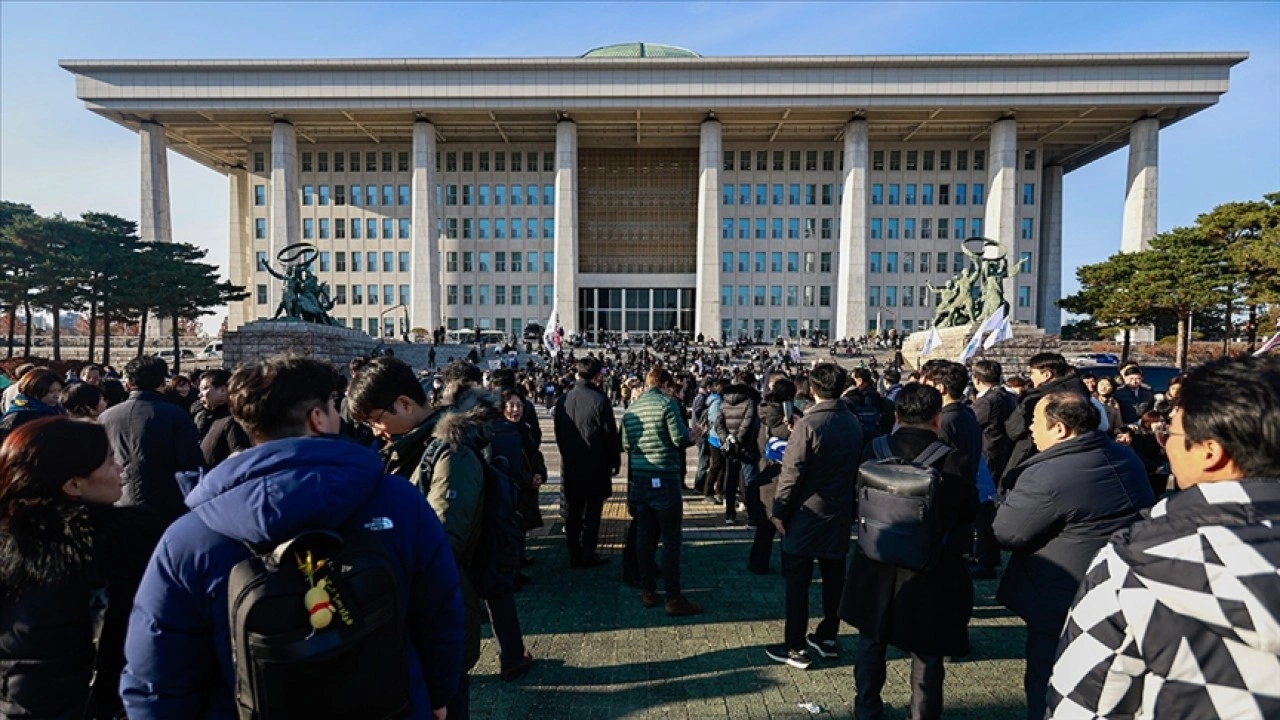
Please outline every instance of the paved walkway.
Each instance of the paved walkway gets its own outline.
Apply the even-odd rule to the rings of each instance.
[[[583,720],[614,718],[850,718],[853,692],[852,656],[857,631],[843,625],[840,660],[816,662],[805,672],[772,662],[764,654],[763,645],[782,640],[783,588],[775,550],[772,575],[756,576],[744,568],[752,530],[743,526],[725,527],[721,507],[696,501],[686,503],[682,582],[689,597],[707,607],[704,616],[669,619],[660,608],[642,608],[635,590],[621,583],[620,549],[627,516],[620,491],[606,507],[602,553],[612,558],[609,565],[587,570],[570,569],[558,518],[558,488],[552,485],[543,492],[543,513],[549,524],[528,546],[536,564],[528,570],[534,581],[516,596],[527,645],[538,661],[526,676],[511,684],[499,681],[496,646],[486,633],[481,660],[471,675],[474,718],[561,718]],[[945,718],[999,720],[1026,717],[1021,686],[1024,633],[1022,623],[994,602],[996,581],[978,582],[971,631],[973,655],[947,664]],[[910,660],[893,651],[884,694],[887,719],[907,718]],[[541,412],[546,435],[544,447],[554,477],[559,464],[549,422]],[[811,614],[820,609],[820,584],[816,579],[811,596]],[[814,714],[800,706],[806,702],[821,708]]]

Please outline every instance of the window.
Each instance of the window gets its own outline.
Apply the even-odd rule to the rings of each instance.
[[[458,272],[458,253],[455,251],[449,251],[445,253],[446,261],[446,272]]]
[[[834,190],[834,184],[823,184],[821,187],[821,192],[822,204],[825,206],[829,206],[833,204]]]
[[[334,204],[338,206],[342,206],[346,204],[346,192],[345,194],[346,186],[344,185],[334,185]]]
[[[953,238],[962,240],[967,237],[965,233],[965,218],[954,218]]]
[[[950,200],[950,184],[939,184],[938,201],[938,205],[948,205]]]
[[[921,220],[920,239],[932,239],[932,218],[922,218]]]
[[[259,184],[254,186],[254,206],[265,206],[266,200],[265,185]]]
[[[721,238],[724,239],[729,240],[733,239],[734,223],[732,218],[722,218]]]
[[[883,220],[880,218],[872,218],[870,222],[870,239],[874,240],[882,238],[882,232]]]
[[[831,286],[819,286],[819,306],[824,307],[831,307]]]
[[[735,168],[735,162],[736,156],[733,151],[723,151],[723,170],[728,171],[733,171]]]
[[[544,205],[553,205],[555,196],[554,185],[549,184],[547,185],[543,185],[542,190],[542,201]]]
[[[319,239],[330,239],[330,219],[326,218],[321,218],[319,221]]]
[[[746,205],[750,204],[751,194],[751,186],[748,184],[743,184],[738,187],[739,191],[738,200],[738,204],[742,205]]]
[[[363,305],[363,286],[354,283],[351,287],[352,296],[351,301],[352,305]]]
[[[881,184],[873,184],[871,194],[871,205],[883,205],[883,196],[884,186]]]
[[[916,203],[916,184],[907,184],[905,187],[905,204],[909,206],[914,206]]]
[[[462,205],[469,206],[473,204],[473,186],[469,185],[462,185]]]
[[[806,252],[804,256],[804,272],[809,273],[815,272],[816,263],[815,262],[816,255],[812,252]]]
[[[898,256],[898,252],[890,252],[886,254],[885,273],[897,273]]]
[[[253,156],[253,165],[255,173],[265,173],[265,152],[255,152]]]
[[[973,155],[973,170],[977,171],[981,171],[985,170],[985,150],[975,149]],[[922,305],[924,304],[922,300]]]
[[[791,218],[787,220],[787,235],[788,239],[799,239],[800,235],[800,226],[798,218]]]
[[[734,205],[735,190],[735,186],[732,184],[725,184],[722,188],[722,205]]]
[[[447,305],[458,305],[458,285],[446,285],[446,301]]]
[[[763,217],[754,219],[754,237],[757,239],[765,239],[767,236],[766,221]],[[745,218],[740,218],[738,224],[738,235],[739,239],[747,239],[751,237],[749,225],[749,220]]]
[[[770,272],[782,272],[782,252],[770,252]]]
[[[1031,171],[1036,169],[1036,151],[1033,149],[1028,149],[1023,151],[1023,169],[1026,170]]]
[[[817,186],[814,184],[805,184],[805,205],[816,205],[817,201]]]
[[[806,151],[805,166],[806,170],[811,171],[816,171],[818,166],[817,163],[818,159],[817,151],[811,151]]]
[[[934,169],[935,150],[923,150],[923,165],[922,169],[925,171],[933,171]]]
[[[397,185],[397,205],[402,206],[410,205],[410,187],[407,185]]]
[[[801,151],[797,150],[794,150],[789,152],[789,162],[788,166],[791,171],[799,171],[801,168]]]
[[[362,198],[362,185],[351,185],[351,206],[360,206],[364,204]]]
[[[362,261],[363,255],[359,252],[351,252],[351,258],[352,264],[351,268],[352,272],[362,272]]]
[[[479,292],[478,294],[479,298],[479,305],[486,306],[490,304],[490,286],[486,284],[478,286]]]
[[[868,289],[868,306],[875,307],[880,305],[880,286],[870,286]]]
[[[768,186],[764,184],[757,184],[755,187],[755,205],[768,205]]]
[[[967,192],[965,184],[956,184],[955,189],[955,205],[965,205]]]
[[[933,205],[933,184],[923,184],[921,187],[921,204],[927,206]]]
[[[392,206],[394,203],[394,187],[391,185],[382,185],[382,206]],[[406,194],[406,201],[407,199],[407,192]]]
[[[449,218],[445,220],[445,228],[446,226],[445,234],[447,238],[455,239],[458,238],[458,220],[455,218]]]
[[[887,239],[893,240],[899,238],[899,224],[900,222],[898,218],[888,218],[887,233]]]
[[[931,270],[931,253],[927,252],[920,252],[920,272],[925,273],[929,273]]]
[[[787,252],[787,272],[799,272],[799,252]]]
[[[264,305],[268,303],[268,296],[267,285],[263,284],[256,285],[256,302],[260,305]]]
[[[314,239],[314,220],[310,218],[305,218],[303,221],[303,239]]]
[[[542,304],[545,306],[550,306],[553,304],[554,290],[554,285],[542,285]]]
[[[868,271],[870,273],[879,273],[881,270],[881,262],[882,254],[879,252],[871,252],[870,255]]]
[[[910,307],[914,306],[914,287],[910,286],[904,286],[902,289],[902,307]],[[906,325],[909,321],[904,321],[904,328]]]
[[[480,172],[488,172],[490,169],[490,165],[489,161],[490,155],[488,151],[482,151],[478,153],[478,168]]]
[[[828,150],[824,150],[822,158],[822,169],[825,171],[832,171],[834,168],[834,151]]]
[[[465,251],[461,254],[463,259],[462,268],[463,272],[474,272],[474,253],[470,251]]]
[[[310,152],[304,152],[302,155],[302,163],[301,172],[313,172],[313,154]]]
[[[261,240],[266,239],[267,235],[267,222],[265,218],[255,218],[254,223],[254,238]]]
[[[490,239],[490,229],[491,223],[489,218],[481,218],[478,222],[478,239]]]
[[[1018,287],[1018,307],[1025,308],[1031,307],[1031,290],[1030,286],[1023,285]]]
[[[901,150],[892,150],[890,152],[889,171],[901,171]]]
[[[897,307],[897,286],[888,286],[884,288],[884,305],[887,307]]]
[[[495,206],[504,206],[506,203],[506,186],[501,184],[493,186],[493,197]]]
[[[1020,262],[1016,272],[1023,274],[1029,274],[1033,272],[1032,263],[1032,253],[1028,251],[1020,252]]]
[[[759,285],[754,286],[753,301],[753,306],[763,307],[765,304],[765,286]]]
[[[463,285],[463,305],[474,305],[474,289],[472,285]]]
[[[965,260],[963,253],[959,252],[952,253],[953,261],[953,273],[959,273],[964,270]]]
[[[511,205],[515,206],[519,206],[523,204],[523,186],[520,184],[511,184]]]
[[[377,186],[373,185],[368,185],[366,188],[366,197],[368,205],[372,206],[378,204],[378,197]]]
[[[382,272],[389,273],[393,271],[394,261],[394,256],[392,252],[382,252]]]
[[[974,236],[983,236],[983,218],[973,218],[971,225],[972,231]]]
[[[367,296],[367,304],[372,305],[378,304],[378,285],[374,284],[369,284],[367,287],[366,298]]]
[[[522,172],[522,164],[523,154],[519,152],[513,152],[511,155],[511,165],[510,170],[513,172]]]
[[[554,254],[551,252],[543,253],[543,273],[550,273],[554,272]]]
[[[366,265],[369,272],[375,272],[378,265],[377,252],[367,252],[366,257]]]
[[[940,218],[937,222],[937,235],[938,239],[947,239],[949,236],[949,220],[945,218]]]
[[[395,305],[395,286],[388,284],[383,286],[383,304],[390,306]]]
[[[956,171],[968,171],[968,150],[956,150]]]
[[[823,218],[821,221],[821,239],[832,239],[833,235],[833,222],[831,218]]]
[[[462,223],[462,239],[470,239],[474,238],[474,220],[471,218],[463,218]]]
[[[915,239],[916,223],[916,219],[912,218],[904,218],[903,233],[903,238],[908,240]]]
[[[1022,205],[1034,205],[1035,199],[1034,184],[1028,183],[1023,185],[1022,198]]]
[[[382,223],[382,239],[391,239],[394,237],[393,224],[393,219],[389,218],[383,218]]]
[[[939,171],[950,171],[951,167],[951,150],[941,150],[939,153],[939,160],[938,167]]]
[[[522,305],[523,298],[522,295],[523,291],[521,285],[512,285],[510,295],[512,305]]]
[[[771,194],[772,204],[777,205],[783,204],[783,186],[780,184],[775,184],[771,186]]]
[[[800,184],[792,184],[788,186],[788,205],[800,205]]]
[[[916,171],[918,163],[917,161],[918,155],[918,151],[914,150],[908,150],[906,153],[906,171]]]
[[[399,239],[409,239],[411,232],[411,224],[409,218],[400,218],[398,221],[398,231],[397,235]]]
[[[536,305],[537,303],[538,285],[528,285],[526,288],[526,304],[530,306]]]
[[[824,273],[830,273],[832,270],[832,260],[833,252],[822,252],[820,256],[820,270]]]
[[[335,252],[335,270],[339,272],[344,272],[347,270],[346,259],[347,256],[345,252]]]
[[[486,251],[482,251],[478,253],[478,272],[487,273],[491,271],[490,258],[490,253]]]
[[[527,185],[526,203],[527,205],[534,206],[538,205],[538,185]]]
[[[336,218],[334,221],[334,237],[337,239],[346,239],[346,220],[343,218]]]
[[[877,150],[872,152],[872,171],[884,171],[884,150]]]
[[[335,293],[333,299],[336,305],[347,305],[347,285],[337,285],[334,289]],[[339,154],[334,157],[342,157],[342,154]]]
[[[723,252],[722,254],[721,271],[726,273],[733,272],[733,253],[729,252]]]
[[[494,286],[494,305],[506,305],[506,293],[507,287],[504,285]]]
[[[511,272],[523,272],[523,254],[519,252],[511,252]]]
[[[538,272],[539,262],[537,252],[527,252],[527,261],[526,266],[528,272]]]
[[[903,253],[902,266],[902,273],[914,273],[914,252],[907,252]]]
[[[937,257],[935,268],[937,273],[943,273],[947,272],[948,256],[948,252],[938,252],[936,257]]]
[[[303,185],[302,202],[304,206],[310,206],[314,204],[314,186],[310,185]]]
[[[984,201],[983,199],[984,187],[982,183],[974,183],[972,186],[972,205],[982,205]]]
[[[1025,240],[1033,239],[1033,218],[1022,218],[1020,221],[1021,232],[1020,237]]]
[[[507,256],[507,252],[496,252],[494,259],[494,272],[507,272],[507,265],[506,260]]]
[[[798,305],[799,289],[797,285],[787,285],[786,304],[789,307],[795,307]]]

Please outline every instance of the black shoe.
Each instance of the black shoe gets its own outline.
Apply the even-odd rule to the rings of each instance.
[[[737,524],[736,518],[731,516],[725,518],[725,525],[733,526]]]
[[[819,640],[815,633],[806,635],[806,644],[820,657],[826,659],[834,659],[838,657],[839,653],[839,648],[836,639]]]
[[[766,575],[770,572],[767,566],[762,568],[749,564],[747,566],[748,571],[758,575]]]
[[[596,555],[592,556],[581,560],[577,567],[582,568],[592,568],[608,564],[609,560],[610,559]]]
[[[774,661],[799,669],[804,670],[808,669],[812,662],[806,650],[788,650],[785,644],[766,645],[765,651],[767,656]]]

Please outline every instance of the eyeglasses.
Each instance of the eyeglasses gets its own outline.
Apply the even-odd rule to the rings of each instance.
[[[1185,436],[1187,433],[1179,432],[1174,432],[1163,426],[1158,426],[1153,430],[1157,441],[1161,446],[1165,446],[1170,438],[1176,436]]]

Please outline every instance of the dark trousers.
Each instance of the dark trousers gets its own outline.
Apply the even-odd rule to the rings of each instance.
[[[772,484],[761,485],[758,481],[746,485],[744,489],[744,500],[749,518],[754,526],[754,537],[749,553],[747,565],[750,570],[763,574],[768,573],[776,530],[769,517],[770,511],[761,492],[763,486],[769,489],[768,495],[772,495]],[[769,503],[773,502],[769,497]]]
[[[886,645],[874,640],[864,634],[859,637],[858,651],[855,660],[855,680],[856,692],[854,706],[854,720],[880,720],[884,708],[881,692],[886,679]],[[943,658],[939,655],[920,655],[912,652],[910,718],[914,720],[938,720],[942,717],[944,669]]]
[[[500,667],[505,670],[515,666],[522,660],[525,650],[521,627],[516,608],[514,593],[507,592],[486,601],[493,635],[499,649]]]
[[[447,718],[465,720],[469,720],[470,697],[469,696],[469,675],[465,672],[461,678],[457,692],[453,698],[447,703]]]
[[[732,520],[736,519],[736,514],[739,488],[753,482],[758,472],[754,464],[742,462],[738,460],[726,458],[724,462],[724,499],[725,517]]]
[[[725,474],[725,457],[722,451],[708,443],[707,448],[709,456],[709,467],[704,486],[704,497],[710,497],[722,494],[724,490]]]
[[[1026,647],[1026,667],[1024,675],[1024,687],[1028,704],[1027,718],[1035,720],[1043,720],[1047,711],[1047,703],[1046,698],[1059,640],[1059,633],[1041,630],[1028,625]]]
[[[665,592],[668,599],[681,596],[680,570],[680,556],[682,540],[682,503],[678,501],[660,510],[646,504],[633,506],[636,529],[636,550],[641,586],[644,590],[655,591],[658,571],[655,555],[660,536],[663,550],[661,573]]]
[[[698,459],[695,472],[694,485],[694,492],[698,494],[704,493],[705,485],[708,474],[710,462],[710,446],[704,439],[698,443]]]
[[[823,618],[816,627],[814,634],[821,640],[836,639],[840,624],[839,607],[845,581],[845,562],[843,558],[824,559],[793,555],[783,551],[782,556],[782,570],[785,581],[785,613],[784,642],[789,650],[801,650],[806,648],[806,636],[809,620],[809,589],[812,582],[813,564],[817,562],[822,576],[822,606]]]
[[[604,500],[597,498],[588,499],[574,496],[566,496],[567,511],[565,521],[566,540],[571,562],[577,562],[594,557],[596,554]]]
[[[999,567],[1001,561],[999,544],[995,537],[992,524],[995,516],[995,504],[992,500],[979,504],[974,523],[971,561],[980,568],[986,570],[994,570]]]

